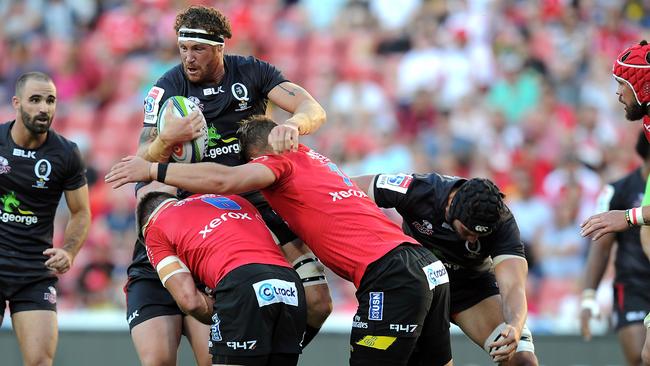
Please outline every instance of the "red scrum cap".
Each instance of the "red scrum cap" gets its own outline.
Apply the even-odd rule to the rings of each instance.
[[[640,105],[644,105],[650,101],[650,46],[647,41],[643,40],[637,45],[631,46],[622,52],[617,58],[613,65],[613,74],[616,79],[627,83],[633,90],[636,100]]]

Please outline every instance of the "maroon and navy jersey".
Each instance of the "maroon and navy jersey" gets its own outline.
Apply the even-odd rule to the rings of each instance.
[[[194,277],[213,289],[223,277],[237,267],[248,264],[269,264],[287,267],[291,267],[284,258],[257,210],[246,200],[238,196],[224,196],[212,194],[193,195],[186,199],[169,203],[152,216],[144,235],[148,257],[154,268],[166,257],[175,256],[185,263]]]
[[[405,235],[398,226],[387,218],[368,196],[353,183],[330,159],[301,144],[298,151],[279,155],[267,155],[256,158],[251,163],[263,164],[272,170],[277,179],[275,183],[261,191],[271,206],[287,223],[291,230],[305,242],[326,266],[343,278],[351,281],[358,287],[367,266],[404,242],[417,243],[413,239]]]
[[[87,184],[85,167],[79,150],[75,144],[50,129],[45,142],[36,149],[26,149],[16,144],[11,137],[11,128],[16,122],[12,121],[0,125],[0,276],[15,277],[34,277],[52,275],[51,271],[44,266],[47,257],[42,254],[44,250],[52,247],[54,217],[62,195],[66,191],[73,191]]]
[[[379,207],[396,209],[403,218],[403,230],[429,249],[451,269],[458,269],[462,268],[479,271],[489,270],[491,266],[491,259],[500,255],[511,255],[524,257],[524,249],[517,224],[514,217],[510,212],[500,221],[497,227],[491,234],[481,237],[474,243],[462,239],[445,218],[445,214],[448,198],[451,190],[466,181],[462,178],[431,173],[429,174],[381,174],[376,176],[370,189],[373,193],[373,198]]]

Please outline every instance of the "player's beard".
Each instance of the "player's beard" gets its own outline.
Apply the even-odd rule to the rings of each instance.
[[[37,135],[45,133],[48,131],[52,123],[52,116],[46,113],[40,113],[33,116],[28,113],[27,114],[21,106],[20,111],[21,117],[24,125],[33,135]],[[44,119],[48,120],[44,123]]]
[[[648,110],[647,106],[642,106],[635,101],[629,105],[627,105],[625,117],[629,120],[632,121],[636,121],[640,120],[647,114]]]

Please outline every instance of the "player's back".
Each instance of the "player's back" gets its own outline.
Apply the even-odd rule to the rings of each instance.
[[[298,152],[276,155],[267,155],[253,161],[263,164],[273,170],[277,178],[276,183],[262,191],[274,210],[287,221],[289,226],[314,252],[325,264],[338,274],[358,285],[368,264],[373,262],[402,243],[407,242],[416,243],[413,239],[403,234],[401,228],[387,218],[365,193],[360,189],[327,158],[301,144]]]
[[[187,265],[191,272],[209,286],[214,286],[230,271],[242,265],[254,263],[269,264],[290,267],[279,250],[258,211],[246,200],[237,196],[224,196],[212,194],[195,195],[175,203],[160,213],[152,222],[146,233],[148,243],[152,240],[162,240],[172,244],[176,251],[176,255]]]

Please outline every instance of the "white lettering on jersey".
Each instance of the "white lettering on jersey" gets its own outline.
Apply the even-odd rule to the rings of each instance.
[[[217,89],[213,88],[204,88],[203,91],[204,96],[217,95],[226,92],[223,90],[223,86],[219,86]]]
[[[404,194],[406,193],[413,179],[411,175],[404,174],[400,173],[395,175],[389,174],[382,174],[377,177],[376,182],[376,187],[390,190]]]
[[[29,158],[35,159],[35,151],[26,151],[22,149],[16,148],[14,148],[13,151],[13,155],[15,156]]]
[[[159,87],[154,86],[150,90],[144,100],[144,125],[155,125],[159,109],[159,104],[165,92],[165,90]]]

